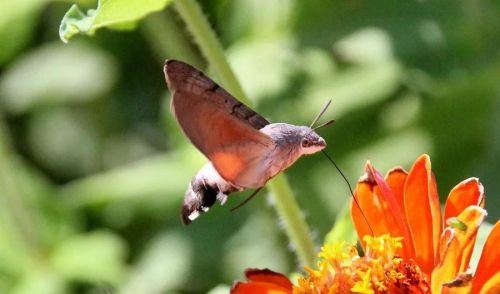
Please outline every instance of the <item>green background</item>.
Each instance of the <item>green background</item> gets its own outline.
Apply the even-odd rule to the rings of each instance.
[[[228,211],[249,193],[232,196],[224,207],[218,205],[187,228],[180,224],[179,211],[183,195],[191,177],[206,161],[181,133],[168,109],[169,96],[161,69],[166,58],[176,58],[191,63],[216,79],[172,5],[118,30],[99,29],[91,36],[74,36],[67,45],[58,38],[59,24],[72,3],[68,1],[30,0],[8,1],[0,6],[0,293],[225,293],[234,280],[240,279],[246,267],[267,267],[286,273],[301,269],[266,192],[235,213]],[[469,177],[479,177],[485,188],[489,223],[497,222],[500,210],[500,1],[292,1],[227,0],[223,1],[201,1],[203,10],[224,46],[229,62],[258,111],[271,121],[308,125],[329,97],[334,100],[324,119],[335,118],[337,123],[320,131],[328,143],[328,149],[352,183],[363,174],[365,161],[370,160],[382,173],[399,164],[408,170],[419,154],[429,153],[442,201],[453,186]],[[301,159],[286,172],[318,247],[350,195],[338,172],[319,154]],[[83,11],[97,6],[92,1],[78,2]]]

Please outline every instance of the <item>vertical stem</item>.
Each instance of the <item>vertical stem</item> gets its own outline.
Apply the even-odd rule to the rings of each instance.
[[[171,56],[171,58],[183,58],[183,60],[197,67],[203,66],[204,62],[195,46],[189,38],[184,32],[184,26],[182,22],[178,21],[174,11],[170,7],[164,11],[152,14],[142,20],[140,28],[144,36],[149,42],[158,56],[158,57],[165,58],[165,56]]]
[[[305,265],[311,266],[315,264],[315,251],[314,244],[311,237],[309,229],[301,211],[296,201],[286,176],[283,173],[278,175],[269,182],[268,186],[274,198],[276,210],[283,220],[285,224],[287,234],[297,252],[300,261]]]
[[[222,83],[230,92],[247,105],[251,105],[250,101],[243,91],[241,86],[226,60],[223,49],[219,41],[214,32],[211,28],[198,3],[194,0],[174,0],[176,8],[189,29],[204,55],[215,70]],[[284,174],[280,174],[273,179],[269,184],[269,188],[274,198],[275,202],[276,210],[283,220],[287,234],[294,247],[296,248],[298,257],[303,264],[312,266],[314,264],[315,256],[314,244],[311,237],[309,228],[302,215],[289,184]]]
[[[202,11],[201,8],[195,0],[175,0],[174,3],[177,10],[186,24],[203,53],[209,62],[214,68],[222,83],[227,89],[231,93],[240,99],[244,104],[251,104],[248,98],[244,93],[242,88],[236,77],[230,67],[225,57],[223,48],[214,32],[211,28],[209,23]]]

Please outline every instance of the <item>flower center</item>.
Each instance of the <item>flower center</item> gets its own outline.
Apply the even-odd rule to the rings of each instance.
[[[320,259],[317,265],[317,269],[306,267],[307,276],[299,278],[298,286],[294,286],[293,292],[297,294],[308,293],[363,293],[367,294],[384,293],[430,293],[430,288],[427,279],[418,266],[413,260],[404,260],[397,255],[402,247],[402,238],[386,235],[378,237],[365,236],[366,251],[364,256],[360,256],[355,246],[340,242],[324,245],[318,255]]]

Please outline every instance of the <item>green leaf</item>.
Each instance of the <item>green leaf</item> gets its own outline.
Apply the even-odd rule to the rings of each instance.
[[[193,257],[193,245],[185,235],[177,232],[168,232],[160,235],[155,238],[148,244],[140,258],[128,277],[127,280],[117,292],[121,294],[150,293],[172,293],[172,289],[177,289],[182,285],[189,281],[191,276],[189,273],[191,264],[197,264]]]
[[[107,204],[115,202],[138,202],[148,206],[145,197],[156,207],[163,207],[171,205],[178,205],[191,176],[203,163],[203,158],[193,150],[188,148],[185,152],[175,152],[153,156],[145,159],[116,168],[106,172],[97,174],[71,182],[60,189],[61,198],[66,200],[68,205],[74,208]]]
[[[3,64],[9,61],[25,47],[28,45],[29,41],[32,36],[38,22],[38,17],[40,12],[48,1],[46,0],[25,0],[21,1],[15,0],[2,0],[0,3],[0,35],[3,39],[0,43],[0,64]]]
[[[271,215],[259,211],[255,211],[231,238],[227,243],[224,250],[224,257],[222,261],[225,279],[230,281],[238,279],[249,265],[256,268],[270,268],[282,272],[288,272],[287,252],[282,247],[284,246],[279,236],[280,232],[277,226],[270,225],[275,221]],[[255,243],[254,240],[261,240]]]
[[[54,268],[61,275],[67,278],[82,281],[101,283],[105,282],[113,284],[118,284],[124,276],[126,268],[125,263],[127,248],[126,243],[115,233],[108,231],[96,231],[83,235],[77,235],[64,241],[60,245],[53,253],[51,260]]]
[[[136,22],[152,12],[162,10],[172,0],[100,0],[96,9],[90,9],[85,13],[75,4],[67,11],[62,20],[59,30],[59,34],[62,41],[66,43],[76,34],[82,34],[93,35],[97,29],[105,27],[113,29],[130,29],[135,27]]]
[[[233,68],[236,74],[239,78],[246,93],[254,100],[259,101],[264,98],[271,97],[283,92],[293,81],[293,77],[296,76],[300,65],[298,61],[299,59],[296,49],[296,43],[292,38],[276,36],[272,38],[252,39],[238,42],[236,45],[232,46],[228,52],[228,57]],[[265,71],[259,70],[263,67],[267,68]],[[269,64],[273,64],[273,66],[265,66]],[[254,66],[257,64],[262,66]]]
[[[355,64],[374,64],[393,59],[393,55],[390,36],[387,32],[381,29],[373,27],[368,27],[357,31],[336,42],[333,46],[334,51],[341,59],[341,60]],[[370,48],[370,50],[366,50],[366,48]]]
[[[95,20],[96,10],[90,9],[86,14],[80,10],[75,3],[67,12],[64,16],[61,23],[59,30],[59,34],[62,41],[66,43],[68,42],[70,38],[79,33],[93,34],[94,30],[91,30],[93,24]]]
[[[350,211],[350,201],[347,201],[345,205],[338,215],[337,214],[336,220],[332,228],[325,237],[325,244],[330,243],[337,241],[345,241],[351,243],[355,243],[357,238],[356,232],[351,220]]]
[[[0,107],[7,112],[19,114],[32,110],[42,105],[51,105],[63,103],[81,103],[90,101],[101,97],[111,89],[116,79],[116,66],[114,58],[99,48],[81,43],[76,43],[66,46],[58,42],[41,46],[24,55],[4,71],[0,79]]]
[[[19,278],[10,290],[2,293],[21,294],[29,294],[33,293],[42,294],[60,294],[69,293],[67,285],[65,281],[60,276],[46,268],[34,266],[20,278]]]

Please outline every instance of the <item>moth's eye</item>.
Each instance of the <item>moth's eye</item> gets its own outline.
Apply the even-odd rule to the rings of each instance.
[[[303,139],[302,142],[302,147],[309,147],[310,141],[307,139]]]

